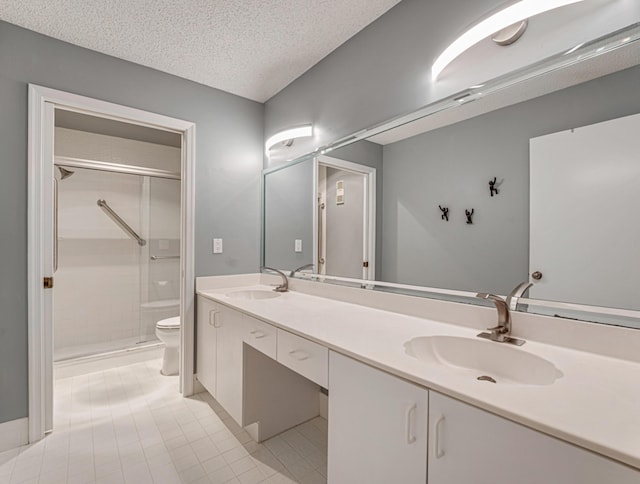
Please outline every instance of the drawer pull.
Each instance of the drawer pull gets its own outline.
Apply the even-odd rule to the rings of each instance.
[[[221,327],[221,326],[218,321],[217,314],[218,316],[219,311],[213,310],[210,311],[209,324],[214,327],[217,328]]]
[[[267,334],[260,330],[254,330],[250,331],[251,336],[252,335],[257,339],[261,339],[266,337],[267,335]]]
[[[308,359],[310,355],[303,351],[299,350],[293,350],[288,353],[292,358],[293,358],[299,361],[303,361]]]
[[[414,404],[408,408],[406,412],[406,440],[408,444],[412,444],[416,442],[416,438],[412,431],[413,427],[413,419],[418,405]]]
[[[445,421],[445,417],[443,414],[437,421],[435,427],[435,444],[434,448],[435,452],[435,457],[439,459],[445,455],[445,451],[442,447],[442,428]]]

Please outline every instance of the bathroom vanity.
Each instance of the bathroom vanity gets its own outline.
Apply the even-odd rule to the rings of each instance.
[[[640,376],[640,363],[530,340],[513,355],[502,354],[502,344],[476,339],[476,334],[495,319],[495,310],[452,303],[302,281],[292,280],[292,291],[276,295],[268,284],[278,279],[269,276],[249,275],[202,278],[198,279],[197,378],[239,424],[245,427],[256,440],[263,440],[318,414],[320,388],[328,389],[329,401],[328,480],[331,484],[360,482],[445,483],[457,482],[580,483],[640,483],[640,388],[634,384]],[[431,337],[441,358],[434,359],[414,343],[419,337]],[[481,354],[485,347],[499,356],[467,362],[455,360],[462,354]],[[425,304],[424,318],[392,311],[399,305],[418,307]],[[631,330],[599,327],[600,337],[612,340]],[[481,343],[458,354],[442,345],[470,341]],[[524,320],[515,315],[514,334],[521,337],[527,333]],[[429,319],[429,311],[446,322]]]

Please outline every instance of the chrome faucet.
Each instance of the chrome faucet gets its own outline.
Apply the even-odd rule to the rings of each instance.
[[[292,277],[296,274],[294,273],[310,268],[314,269],[313,268],[315,267],[314,263],[308,263],[310,264],[306,264],[295,269],[290,271],[289,277]]]
[[[272,268],[264,266],[260,269],[263,270],[267,270],[272,271],[279,274],[282,278],[282,284],[277,286],[273,289],[276,292],[287,292],[288,290],[288,281],[287,277],[284,273],[279,270]]]
[[[516,311],[519,300],[523,295],[533,284],[527,281],[525,281],[516,286],[509,295],[506,300],[506,302],[510,311]]]
[[[483,332],[476,336],[498,342],[514,344],[520,347],[526,341],[511,337],[511,329],[512,327],[511,316],[507,302],[498,296],[486,293],[479,293],[475,296],[482,299],[490,300],[494,303],[498,312],[498,323],[496,327],[487,328],[491,333]]]

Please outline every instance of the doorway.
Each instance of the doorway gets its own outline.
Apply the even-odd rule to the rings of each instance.
[[[181,138],[179,134],[55,108],[54,165],[54,307],[53,324],[54,362],[58,371],[62,366],[78,368],[79,364],[141,351],[162,348],[155,334],[156,322],[179,315],[180,213],[180,188]]]
[[[371,280],[375,278],[375,169],[367,166],[321,155],[317,160],[317,178],[316,251],[316,265],[319,274],[329,275],[349,279],[358,279]]]
[[[58,304],[54,304],[55,271],[65,259],[84,262],[74,267],[84,276],[73,280],[60,271],[60,282],[81,289],[81,279],[91,281],[91,271],[101,271],[94,262],[100,257],[124,257],[139,262],[128,266],[121,280],[139,280],[138,289],[123,291],[119,294],[138,317],[133,320],[134,327],[120,328],[137,342],[151,338],[148,321],[144,321],[145,304],[153,309],[173,300],[173,311],[180,314],[180,392],[186,396],[193,393],[193,347],[194,275],[193,252],[193,179],[195,159],[195,124],[188,122],[39,86],[29,85],[29,317],[29,442],[35,442],[53,427],[53,401],[54,317]],[[179,139],[174,168],[137,163],[118,163],[95,156],[60,156],[56,151],[56,136],[63,137],[56,127],[56,114],[65,118],[82,117],[82,124],[117,125],[126,131],[151,132]],[[151,262],[176,265],[174,288],[168,289],[170,275],[165,279],[153,276],[163,273],[160,267],[152,267]],[[165,221],[171,219],[177,223],[170,236],[155,237]],[[97,311],[103,294],[98,293],[84,311]],[[168,215],[165,203],[170,199],[178,202]],[[168,284],[160,284],[154,297],[151,285],[154,279]],[[152,213],[163,207],[165,213],[151,222]],[[61,203],[66,210],[62,220],[56,202]],[[115,272],[110,269],[101,276],[108,279]],[[87,197],[98,197],[91,203],[85,203]],[[77,334],[86,328],[75,324]],[[132,297],[140,304],[133,308]],[[108,192],[111,202],[103,194]],[[113,243],[120,246],[113,251]]]

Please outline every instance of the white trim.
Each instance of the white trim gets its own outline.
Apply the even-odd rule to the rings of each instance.
[[[53,375],[51,291],[46,291],[42,284],[43,277],[53,275],[52,258],[52,184],[45,181],[53,179],[53,154],[52,149],[53,123],[46,119],[47,106],[78,112],[179,133],[183,135],[181,173],[181,301],[180,312],[182,320],[180,389],[185,397],[193,393],[194,318],[194,225],[195,123],[31,84],[29,90],[28,158],[28,350],[29,372],[29,405],[28,430],[29,442],[40,440],[48,428],[47,421],[52,409],[52,397],[51,390]],[[51,145],[47,153],[49,140]]]
[[[28,443],[28,434],[29,428],[28,417],[18,419],[0,423],[0,453],[12,449],[22,446]]]
[[[317,176],[319,164],[358,174],[364,175],[366,179],[364,190],[364,204],[365,208],[364,219],[364,229],[367,236],[364,241],[363,252],[369,263],[369,268],[363,268],[363,280],[375,280],[376,268],[375,262],[376,256],[376,169],[368,166],[322,155],[315,158],[315,163],[314,172],[316,177],[314,180],[314,200],[317,200]],[[314,240],[317,241],[317,215],[314,219]],[[314,247],[314,262],[318,268],[317,261],[317,247]]]
[[[191,123],[183,132],[182,146],[181,183],[181,265],[180,313],[182,325],[180,347],[180,391],[185,397],[193,394],[194,389],[193,380],[195,373],[195,366],[194,362],[195,352],[195,231],[195,194],[196,128],[195,124]]]

